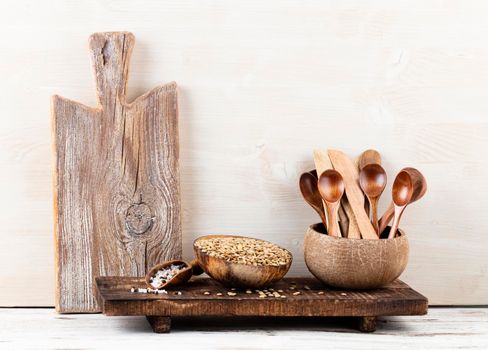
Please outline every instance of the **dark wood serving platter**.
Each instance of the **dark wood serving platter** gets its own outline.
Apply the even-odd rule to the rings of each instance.
[[[102,303],[102,312],[108,316],[146,316],[155,333],[165,333],[170,331],[172,317],[190,316],[194,317],[205,316],[225,317],[234,316],[258,316],[295,317],[299,316],[354,317],[358,318],[359,330],[365,332],[373,332],[376,328],[377,316],[406,315],[422,315],[427,313],[428,303],[427,298],[415,291],[402,281],[398,280],[383,288],[372,290],[353,291],[336,289],[325,286],[315,278],[285,278],[271,286],[275,291],[282,290],[279,294],[287,296],[285,298],[277,297],[260,298],[254,290],[248,295],[245,290],[232,290],[208,278],[195,278],[186,284],[168,289],[168,294],[152,294],[134,293],[130,291],[131,287],[146,288],[144,278],[128,277],[100,277],[96,279]],[[232,297],[228,292],[237,294]],[[216,293],[223,293],[219,297]],[[297,291],[301,294],[294,295]]]

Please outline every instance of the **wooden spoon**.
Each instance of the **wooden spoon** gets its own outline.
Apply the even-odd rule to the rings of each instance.
[[[381,165],[373,163],[371,163],[364,166],[361,170],[359,174],[359,182],[360,186],[364,193],[367,197],[370,204],[371,218],[373,226],[377,234],[379,235],[379,229],[377,213],[377,209],[379,198],[383,192],[385,188],[387,181],[387,176],[385,171]]]
[[[365,151],[359,156],[358,165],[359,170],[363,169],[366,165],[371,164],[377,164],[381,165],[381,156],[378,151],[371,149]]]
[[[347,201],[344,195],[343,197],[338,211],[340,232],[342,237],[361,238],[358,227],[350,206],[345,205]],[[334,169],[330,158],[327,151],[315,149],[313,152],[314,164],[315,164],[316,172],[319,175],[325,171],[330,169]],[[325,209],[325,201],[323,205]]]
[[[154,286],[151,285],[151,278],[160,270],[168,267],[173,264],[178,265],[183,265],[183,268],[177,273],[169,280],[158,287],[157,289],[162,289],[167,287],[174,286],[185,283],[194,275],[199,275],[203,273],[203,271],[196,259],[189,263],[179,260],[173,260],[164,262],[156,265],[149,271],[145,277],[145,280],[148,287],[154,289]]]
[[[326,205],[328,222],[328,234],[337,237],[341,237],[339,226],[338,227],[337,212],[338,208],[345,189],[344,181],[341,175],[338,171],[330,169],[321,174],[318,181],[318,189]]]
[[[420,171],[414,168],[410,167],[406,167],[401,170],[408,172],[413,182],[413,194],[410,203],[412,203],[422,198],[427,190],[427,183],[425,178]],[[392,219],[394,215],[394,205],[393,200],[381,218],[379,222],[379,230],[380,234],[382,233]]]
[[[327,229],[327,222],[324,211],[322,198],[318,189],[317,185],[318,179],[309,172],[301,174],[299,182],[300,190],[304,199],[319,215],[324,225],[324,228]]]
[[[371,164],[377,164],[381,165],[381,156],[379,152],[375,150],[371,149],[369,149],[361,153],[356,162],[358,165],[358,170],[361,171],[366,165]],[[365,202],[365,210],[369,217],[370,213],[370,205],[369,200]]]
[[[413,192],[413,183],[412,179],[410,175],[407,171],[402,170],[396,177],[393,185],[392,192],[392,196],[394,204],[394,220],[388,238],[390,239],[394,238],[399,224],[400,219],[405,208],[410,202],[412,198]]]

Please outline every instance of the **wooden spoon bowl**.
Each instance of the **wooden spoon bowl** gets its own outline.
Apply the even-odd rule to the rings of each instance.
[[[321,196],[325,204],[327,212],[327,233],[332,236],[341,237],[340,229],[338,223],[338,216],[337,214],[341,199],[344,193],[345,187],[344,181],[342,176],[337,170],[330,169],[323,172],[319,177],[317,186]]]
[[[325,226],[327,223],[324,210],[322,197],[318,189],[317,183],[318,179],[310,172],[306,172],[301,175],[299,181],[299,185],[302,195],[305,200],[319,215]]]
[[[263,265],[257,266],[239,263],[229,262],[222,258],[211,256],[196,246],[197,241],[206,240],[214,238],[227,238],[231,237],[251,239],[266,242],[266,241],[248,237],[224,235],[209,235],[201,237],[194,241],[194,252],[199,264],[206,273],[211,277],[224,285],[232,287],[244,288],[259,289],[278,281],[288,272],[292,262],[292,257],[291,253],[287,251],[290,257],[289,261],[284,265],[275,266],[273,265]]]
[[[379,198],[383,192],[386,186],[387,181],[387,177],[386,173],[384,169],[381,165],[372,163],[364,166],[361,170],[359,174],[359,183],[361,188],[368,199],[370,206],[372,224],[377,234],[379,234],[379,229],[377,213],[377,209]]]

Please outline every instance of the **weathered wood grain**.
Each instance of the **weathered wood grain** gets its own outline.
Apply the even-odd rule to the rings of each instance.
[[[386,315],[421,315],[427,313],[427,299],[404,283],[398,280],[383,288],[371,290],[353,291],[327,287],[314,278],[285,278],[272,285],[273,289],[286,297],[271,297],[261,298],[256,291],[250,294],[243,290],[233,290],[231,296],[226,293],[232,291],[209,278],[195,278],[185,285],[168,290],[168,294],[156,294],[133,293],[129,290],[133,287],[145,288],[144,279],[121,277],[98,277],[97,284],[103,304],[103,313],[109,316],[128,316],[143,315],[152,317],[163,316],[161,320],[150,318],[155,331],[167,332],[170,326],[167,318],[181,316],[284,316],[289,317],[308,316],[339,316],[368,317],[374,318]],[[362,331],[374,331],[374,323],[371,318],[360,322],[359,326]]]
[[[57,96],[52,97],[52,125],[54,160],[54,209],[56,252],[56,307],[58,312],[98,312],[99,307],[94,291],[94,277],[108,275],[143,276],[151,266],[163,260],[180,258],[182,249],[180,216],[178,126],[177,92],[175,83],[157,87],[130,103],[125,100],[130,57],[134,43],[134,35],[124,32],[94,33],[89,40],[90,53],[96,82],[98,105],[94,108]]]
[[[159,294],[131,293],[131,287],[146,288],[144,278],[130,277],[97,277],[97,284],[103,304],[103,312],[110,316],[142,315],[163,316],[221,316],[226,315],[245,316],[364,316],[425,314],[427,310],[427,299],[400,280],[396,280],[386,287],[372,290],[347,290],[328,287],[315,278],[285,278],[270,286],[275,290],[284,290],[280,294],[287,298],[278,298],[272,297],[260,298],[257,292],[248,295],[244,290],[235,290],[237,296],[230,296],[226,293],[232,290],[209,278],[205,277],[192,278],[187,284],[168,289],[168,294]],[[222,297],[216,294],[222,292]],[[299,295],[292,295],[298,291]],[[203,293],[210,292],[209,296]],[[179,290],[181,295],[176,294]]]

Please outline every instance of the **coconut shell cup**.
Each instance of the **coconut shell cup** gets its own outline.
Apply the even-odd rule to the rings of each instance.
[[[291,253],[287,251],[290,255],[290,259],[286,265],[272,266],[271,265],[257,266],[238,263],[229,262],[221,258],[211,256],[199,249],[195,244],[200,240],[215,238],[236,237],[254,239],[249,237],[222,235],[209,235],[201,237],[194,241],[194,251],[199,264],[204,271],[212,278],[226,286],[232,287],[243,288],[259,289],[269,285],[283,278],[288,271],[292,263],[292,257]]]
[[[328,236],[325,232],[324,225],[320,223],[309,226],[304,242],[304,254],[306,264],[309,270],[317,279],[330,286],[348,289],[370,289],[385,286],[399,277],[406,267],[408,261],[409,249],[408,239],[401,229],[394,239],[353,239]],[[389,227],[383,232],[388,233]]]

